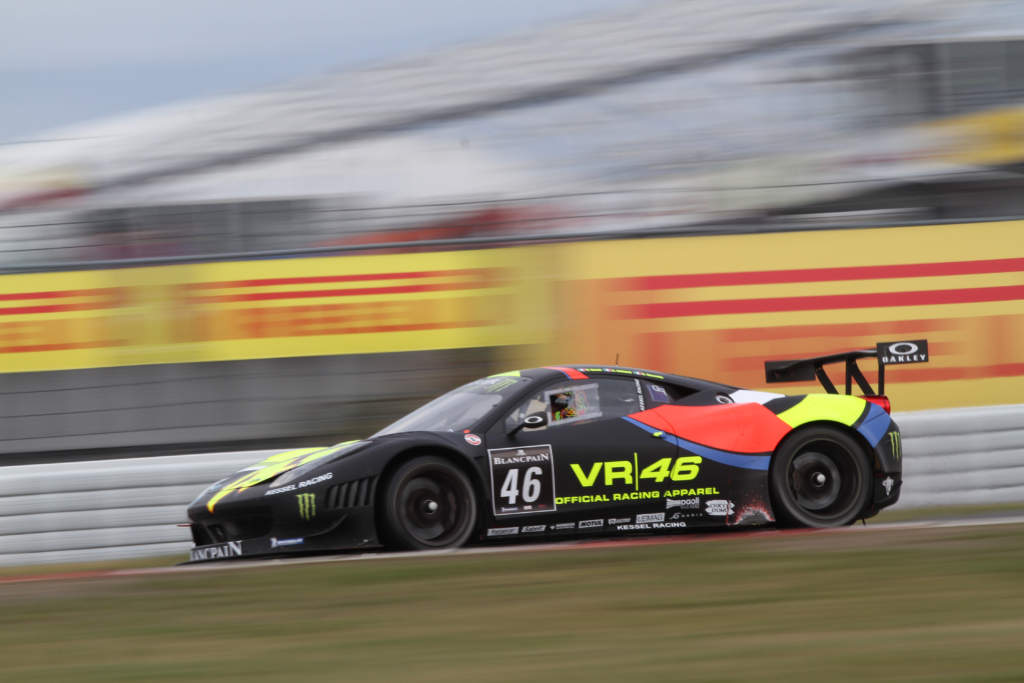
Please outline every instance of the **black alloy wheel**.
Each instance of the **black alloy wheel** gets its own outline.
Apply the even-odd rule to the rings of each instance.
[[[778,523],[784,526],[833,527],[851,524],[863,513],[868,504],[872,489],[873,474],[870,462],[863,446],[850,435],[837,428],[818,426],[797,431],[785,440],[773,457],[769,473],[772,502]]]
[[[415,550],[459,547],[467,541],[475,529],[477,517],[477,502],[473,486],[464,472],[447,459],[435,456],[422,456],[404,463],[389,478],[384,495],[381,525],[386,545],[400,549]]]

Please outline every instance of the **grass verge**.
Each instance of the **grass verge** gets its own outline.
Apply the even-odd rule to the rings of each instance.
[[[23,681],[81,680],[372,681],[593,681],[598,680],[699,681],[764,680],[1013,681],[1024,679],[1024,659],[1018,653],[1024,634],[1024,524],[968,528],[931,528],[814,534],[779,534],[668,545],[263,567],[253,569],[0,585],[0,644],[5,679]]]

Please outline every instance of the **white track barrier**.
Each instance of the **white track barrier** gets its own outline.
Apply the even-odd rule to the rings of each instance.
[[[278,451],[248,451],[244,452],[141,458],[6,467],[0,468],[0,566],[58,562],[80,562],[178,554],[184,559],[191,544],[190,529],[175,525],[187,522],[186,505],[209,484]]]
[[[276,451],[239,452],[5,467],[0,468],[0,565],[95,561],[159,555],[179,555],[184,559],[191,542],[189,529],[175,525],[186,522],[186,505],[209,484]],[[895,416],[904,433],[904,486],[898,508],[1024,502],[1024,405],[901,413]]]
[[[903,433],[905,458],[901,499],[897,506],[903,508],[1007,503],[1024,501],[1024,404],[902,413],[894,416]]]

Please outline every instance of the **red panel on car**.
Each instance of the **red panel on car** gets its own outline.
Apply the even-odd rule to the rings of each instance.
[[[575,380],[588,379],[588,376],[573,368],[558,366],[543,366],[547,369],[550,369],[562,372],[570,379]]]
[[[781,439],[790,431],[790,427],[764,406],[755,403],[701,406],[662,405],[652,409],[633,414],[632,418],[656,428],[665,423],[670,425],[669,432],[678,437],[717,449],[738,453],[765,453],[773,451]],[[660,418],[656,422],[652,417]]]

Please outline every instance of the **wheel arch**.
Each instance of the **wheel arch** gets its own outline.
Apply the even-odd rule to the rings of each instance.
[[[817,427],[832,427],[850,436],[863,448],[871,463],[873,471],[878,472],[880,467],[877,454],[874,447],[859,427],[871,418],[871,404],[861,397],[843,394],[825,394],[816,393],[790,398],[798,398],[797,402],[779,413],[777,417],[792,427],[775,446],[772,452],[773,462],[775,455],[787,441],[804,430]]]
[[[374,497],[374,514],[379,529],[381,520],[383,495],[388,482],[395,471],[407,462],[422,456],[433,456],[445,459],[460,469],[468,478],[476,493],[478,510],[476,525],[476,531],[483,527],[485,513],[489,512],[490,498],[485,489],[481,474],[466,455],[452,448],[434,444],[422,444],[409,447],[396,453],[382,469],[375,486]]]
[[[810,429],[824,427],[833,428],[851,437],[861,446],[871,462],[873,472],[878,472],[880,465],[875,449],[867,440],[865,436],[856,428],[839,421],[826,419],[821,419],[803,423],[789,431],[776,445],[771,454],[769,467],[774,466],[775,456],[787,442],[795,438],[801,433]]]
[[[856,428],[839,421],[826,419],[819,419],[806,422],[790,430],[776,445],[771,454],[768,471],[766,473],[769,482],[776,462],[776,456],[786,444],[810,429],[823,427],[833,429],[852,438],[862,449],[863,453],[867,456],[873,476],[880,471],[880,465],[877,454],[864,435]],[[770,484],[766,486],[768,494],[768,502],[773,519],[779,520],[774,490]]]

